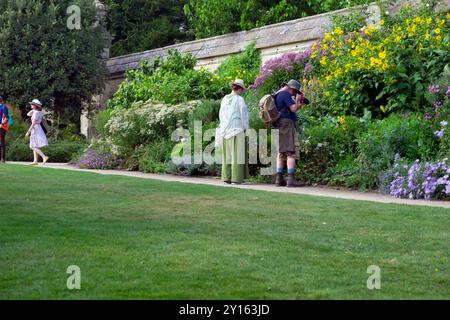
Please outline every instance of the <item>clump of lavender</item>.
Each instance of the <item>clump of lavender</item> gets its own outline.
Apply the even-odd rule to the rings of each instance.
[[[390,185],[390,194],[395,197],[399,198],[422,199],[428,200],[437,199],[441,199],[450,200],[450,181],[449,177],[450,173],[450,166],[447,158],[435,163],[429,162],[421,163],[418,159],[410,166],[408,168],[407,172],[400,170],[394,174],[394,178]]]
[[[123,159],[113,154],[113,152],[107,148],[103,146],[90,146],[85,152],[79,159],[76,164],[79,168],[90,169],[115,169],[122,168],[124,161]]]

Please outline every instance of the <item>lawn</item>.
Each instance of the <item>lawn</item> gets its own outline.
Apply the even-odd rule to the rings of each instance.
[[[177,183],[13,165],[0,165],[0,299],[287,299],[376,299],[407,298],[450,299],[450,209],[363,202]],[[68,265],[78,265],[81,270],[81,290],[67,290]],[[381,290],[369,290],[366,285],[369,265],[378,265],[381,270]]]

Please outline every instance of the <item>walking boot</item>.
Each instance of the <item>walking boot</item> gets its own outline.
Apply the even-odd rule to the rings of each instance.
[[[282,173],[277,173],[276,176],[276,186],[278,187],[282,186],[286,186],[287,185],[286,181],[285,181]]]
[[[288,174],[287,187],[301,187],[305,186],[305,183],[300,181],[297,181],[294,174]]]

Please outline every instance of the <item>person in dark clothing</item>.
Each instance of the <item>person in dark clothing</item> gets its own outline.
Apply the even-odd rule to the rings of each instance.
[[[305,185],[295,179],[295,162],[299,157],[299,131],[296,112],[301,109],[302,105],[309,103],[300,90],[300,83],[293,79],[283,85],[283,86],[275,95],[275,104],[278,110],[281,114],[280,119],[275,122],[274,128],[279,130],[279,152],[277,158],[276,186],[280,186],[295,187],[301,186]],[[283,173],[285,164],[287,164],[288,174],[288,179],[286,183]]]
[[[2,96],[0,96],[0,162],[5,163],[6,161],[6,147],[5,136],[8,131],[8,125],[10,117],[8,109]]]

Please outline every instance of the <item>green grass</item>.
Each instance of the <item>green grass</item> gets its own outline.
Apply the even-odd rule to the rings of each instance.
[[[450,299],[450,265],[449,261],[450,209],[383,204],[205,186],[39,168],[0,164],[0,299],[284,299],[360,299],[417,298]],[[373,264],[381,267],[381,290],[367,290],[367,266]],[[81,268],[81,290],[68,290],[66,268],[74,264]]]

